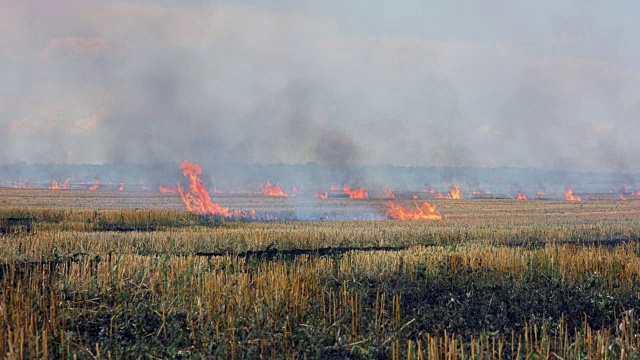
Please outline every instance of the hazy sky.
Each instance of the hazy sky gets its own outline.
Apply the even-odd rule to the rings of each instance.
[[[186,159],[203,162],[230,162],[368,164],[541,167],[599,171],[640,171],[640,44],[635,38],[640,32],[637,16],[640,6],[636,2],[570,1],[392,1],[146,1],[3,1],[0,7],[0,162],[177,162]]]

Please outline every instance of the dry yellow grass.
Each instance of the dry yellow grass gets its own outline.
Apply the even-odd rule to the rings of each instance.
[[[12,203],[0,210],[0,217],[29,216],[36,220],[32,232],[19,231],[0,237],[0,353],[9,358],[133,357],[143,354],[159,357],[266,357],[289,358],[313,357],[468,358],[594,358],[601,357],[632,358],[640,345],[635,311],[640,303],[640,211],[640,202],[595,201],[582,203],[466,200],[437,202],[446,219],[438,222],[383,221],[236,223],[216,223],[176,209],[136,210],[91,210],[88,205],[107,201],[103,197],[82,199],[83,206],[69,205],[72,192],[66,192],[59,207],[30,196],[26,189],[23,198],[2,197]],[[323,257],[310,253],[289,257],[237,257],[236,253],[249,250],[321,249],[329,247],[350,247],[355,249]],[[142,208],[155,209],[167,199],[153,195]],[[378,209],[385,202],[356,202],[355,207]],[[367,247],[400,246],[398,250],[367,251]],[[528,299],[549,300],[541,311]],[[274,200],[265,199],[253,206],[266,210]],[[522,314],[512,320],[499,318],[501,313]],[[125,200],[111,197],[109,209]],[[201,256],[209,252],[230,252],[219,256]],[[347,207],[349,200],[335,200],[339,206]],[[281,212],[291,203],[279,203]],[[573,312],[569,304],[583,310]]]

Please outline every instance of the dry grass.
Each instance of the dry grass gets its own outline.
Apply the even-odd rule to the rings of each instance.
[[[221,222],[176,210],[98,210],[85,207],[106,199],[82,199],[83,207],[70,206],[72,192],[65,192],[60,206],[41,207],[45,200],[25,197],[0,210],[0,217],[33,217],[33,231],[3,234],[0,243],[0,352],[10,358],[176,357],[375,358],[628,358],[637,357],[640,340],[636,309],[640,308],[640,202],[595,201],[582,203],[486,200],[436,202],[447,219],[437,222],[356,221],[334,222]],[[332,256],[305,255],[277,258],[235,256],[239,251],[273,249],[315,249],[339,246],[361,248]],[[142,208],[152,209],[167,199],[153,195]],[[355,202],[357,208],[379,209],[385,202]],[[398,251],[366,251],[365,247],[404,246]],[[266,210],[274,200],[265,198],[253,206]],[[292,211],[290,202],[279,202],[276,211]],[[348,200],[330,200],[347,211]],[[222,256],[200,256],[204,252],[230,252]],[[116,207],[122,200],[114,197],[106,208]],[[237,203],[260,200],[237,199]]]

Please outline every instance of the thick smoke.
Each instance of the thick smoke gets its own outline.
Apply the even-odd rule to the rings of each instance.
[[[414,166],[533,167],[566,170],[617,172],[640,172],[637,159],[640,103],[640,78],[622,47],[608,41],[603,26],[573,18],[561,22],[564,14],[542,11],[532,14],[553,30],[544,39],[527,32],[505,35],[509,29],[495,29],[494,41],[474,40],[473,28],[441,28],[455,35],[469,30],[467,42],[428,35],[399,35],[382,31],[351,31],[326,14],[268,9],[245,5],[155,5],[149,2],[61,1],[9,1],[0,6],[0,78],[0,141],[3,145],[0,162],[77,163],[144,163],[152,169],[191,158],[206,167],[224,163],[319,164],[332,170],[328,178],[358,183],[364,175],[355,165],[388,164]],[[486,17],[488,9],[470,8],[461,18]],[[494,3],[492,13],[510,12]]]

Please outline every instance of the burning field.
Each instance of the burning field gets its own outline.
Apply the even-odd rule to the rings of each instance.
[[[552,196],[538,189],[502,196],[452,183],[446,190],[395,190],[342,184],[312,190],[265,181],[252,190],[221,190],[203,179],[204,168],[187,160],[179,165],[180,177],[173,185],[148,185],[120,182],[80,181],[64,178],[39,188],[36,182],[23,181],[20,188],[0,188],[0,313],[0,351],[10,357],[33,358],[64,357],[136,357],[142,352],[154,357],[226,357],[413,358],[529,358],[535,356],[569,358],[613,357],[626,358],[640,346],[636,309],[640,308],[640,203],[630,191],[622,194],[575,194],[569,185]]]

